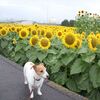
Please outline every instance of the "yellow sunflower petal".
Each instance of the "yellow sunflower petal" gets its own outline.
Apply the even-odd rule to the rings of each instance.
[[[34,36],[30,38],[29,43],[32,47],[33,46],[37,44],[39,39],[39,37],[38,36]]]
[[[77,38],[74,33],[66,33],[63,38],[62,40],[64,45],[69,48],[75,48],[75,47],[77,43]]]
[[[50,46],[50,40],[48,38],[44,37],[45,38],[41,38],[39,42],[39,46],[43,49],[48,49]]]
[[[28,37],[29,33],[30,32],[26,29],[22,29],[19,33],[19,37],[23,39]]]
[[[97,47],[97,38],[94,36],[88,40],[88,44],[89,48],[93,51],[96,51],[97,50],[96,45]]]

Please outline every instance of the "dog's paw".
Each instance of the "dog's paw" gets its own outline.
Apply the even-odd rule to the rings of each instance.
[[[41,97],[42,93],[41,91],[36,92],[39,94],[37,95],[40,95]]]
[[[30,97],[30,100],[33,100],[34,97]]]
[[[30,99],[33,99],[34,97],[33,92],[30,97]]]

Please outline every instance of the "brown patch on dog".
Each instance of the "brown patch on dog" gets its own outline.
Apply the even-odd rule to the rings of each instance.
[[[43,71],[47,68],[45,68],[43,63],[39,63],[41,64],[35,65],[32,66],[37,74],[40,75],[41,75],[45,72]]]

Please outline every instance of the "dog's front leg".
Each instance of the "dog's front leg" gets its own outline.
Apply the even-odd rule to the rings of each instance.
[[[42,85],[42,83],[37,89],[37,93],[38,95],[42,95],[41,89]]]
[[[33,86],[29,84],[30,96],[31,99],[35,97],[34,96]]]

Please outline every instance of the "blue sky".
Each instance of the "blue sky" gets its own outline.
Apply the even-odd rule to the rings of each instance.
[[[75,17],[78,11],[81,10],[87,10],[87,11],[92,13],[96,13],[100,15],[100,0],[0,0],[0,20],[13,19],[21,19],[32,20],[40,22],[56,22],[60,23],[63,19],[75,19]]]

